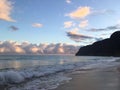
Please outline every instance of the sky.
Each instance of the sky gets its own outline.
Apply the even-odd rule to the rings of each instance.
[[[80,46],[90,44],[96,41],[101,40],[107,38],[114,32],[120,29],[120,0],[0,0],[0,41],[2,42],[9,41],[13,41],[21,43],[23,42],[27,42],[35,44],[46,43],[66,43]]]

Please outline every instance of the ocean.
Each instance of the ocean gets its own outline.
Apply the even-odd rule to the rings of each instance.
[[[103,57],[85,56],[81,56],[63,55],[0,55],[0,88],[7,90],[46,90],[53,89],[64,83],[69,82],[72,78],[68,75],[72,73],[77,73],[79,70],[79,73],[82,73],[83,70],[102,69],[100,68],[112,67],[119,63],[120,58],[118,57]]]

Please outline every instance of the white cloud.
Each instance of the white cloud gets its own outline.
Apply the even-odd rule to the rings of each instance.
[[[66,16],[68,16],[73,19],[81,19],[85,18],[89,15],[100,15],[103,14],[101,15],[106,14],[112,14],[116,12],[113,10],[107,9],[99,10],[95,10],[90,7],[86,6],[82,6],[84,7],[79,7],[75,10],[65,15]]]
[[[73,19],[82,19],[88,16],[91,12],[91,11],[90,7],[84,6],[86,7],[80,7],[68,14],[65,15],[68,16]]]
[[[10,16],[12,12],[13,6],[12,7],[12,2],[9,0],[0,0],[0,19],[3,20],[13,22],[16,20],[12,19],[12,17]]]
[[[79,25],[80,28],[86,28],[84,27],[88,26],[88,20],[83,20]]]
[[[34,27],[39,28],[43,27],[43,24],[39,23],[35,23],[31,25]]]
[[[79,29],[77,28],[73,28],[73,29],[69,31],[73,34],[78,34],[79,32],[78,33]]]
[[[74,24],[72,21],[71,21],[66,21],[68,22],[64,22],[64,28],[70,28],[75,25]]]
[[[38,45],[27,42],[24,42],[20,44],[20,42],[18,45],[18,42],[12,41],[0,41],[0,54],[74,54],[78,51],[79,47],[77,46],[66,44],[56,43],[58,44],[45,44],[47,43],[43,44],[45,43]]]
[[[66,3],[70,4],[71,2],[71,0],[66,0]]]

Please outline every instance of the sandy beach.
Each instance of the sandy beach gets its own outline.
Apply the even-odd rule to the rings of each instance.
[[[77,73],[71,74],[72,80],[69,82],[59,86],[59,87],[54,90],[120,90],[120,73],[118,67],[116,66],[117,67],[113,67],[100,70],[96,70],[82,71],[82,73]]]

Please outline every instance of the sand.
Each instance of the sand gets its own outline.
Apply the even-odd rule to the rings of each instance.
[[[117,67],[113,67],[108,69],[108,68],[100,70],[93,70],[85,71],[81,73],[79,73],[71,74],[70,77],[74,78],[69,82],[59,86],[59,87],[54,90],[120,90],[120,74],[118,66]]]

